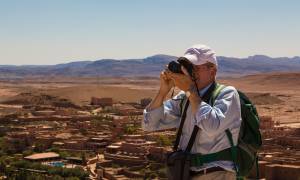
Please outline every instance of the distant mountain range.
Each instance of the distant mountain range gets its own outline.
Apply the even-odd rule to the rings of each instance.
[[[178,58],[174,56],[164,55],[155,55],[142,59],[126,59],[122,60],[104,59],[93,61],[82,61],[53,65],[26,65],[22,66],[6,65],[0,65],[0,79],[9,78],[19,78],[31,76],[61,76],[84,77],[123,77],[130,76],[128,77],[137,76],[158,76],[160,71],[164,69],[166,64]],[[285,57],[273,58],[262,55],[257,55],[246,58],[237,58],[221,56],[217,57],[219,65],[219,76],[238,76],[263,73],[276,72],[300,72],[300,57],[297,56],[292,58]]]

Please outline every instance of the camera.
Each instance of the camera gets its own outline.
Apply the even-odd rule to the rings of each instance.
[[[181,57],[177,59],[177,63],[176,61],[171,61],[168,65],[168,70],[169,70],[174,73],[177,73],[184,74],[181,69],[181,66],[185,67],[185,68],[190,76],[193,77],[193,65],[188,59],[184,57]]]

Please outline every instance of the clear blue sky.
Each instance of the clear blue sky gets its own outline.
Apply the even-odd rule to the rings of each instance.
[[[300,0],[294,0],[157,0],[31,0],[0,0],[0,64],[54,64],[82,60],[95,60],[105,58],[125,59],[130,58],[141,58],[157,54],[167,54],[181,56],[186,48],[196,43],[202,43],[210,46],[220,55],[235,57],[245,57],[256,54],[265,54],[273,57],[282,56],[287,56],[291,57],[300,55]]]

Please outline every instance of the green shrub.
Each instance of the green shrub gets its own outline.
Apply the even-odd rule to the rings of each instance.
[[[159,146],[171,146],[172,144],[172,143],[171,139],[164,135],[158,135],[160,136],[156,139],[156,143],[157,142]]]
[[[80,167],[70,168],[71,169],[59,167],[54,167],[43,165],[39,163],[35,163],[23,160],[19,161],[18,161],[11,163],[11,166],[16,168],[33,169],[38,170],[42,170],[47,171],[48,174],[54,177],[56,176],[60,176],[65,178],[70,177],[76,177],[80,179],[84,179],[89,176],[88,172],[84,171],[83,168]]]
[[[161,168],[163,169],[159,169],[158,172],[159,177],[163,178],[167,178],[167,169],[165,168]]]
[[[126,125],[124,128],[124,132],[127,134],[133,134],[137,133],[137,129],[139,129],[135,126],[131,125]]]

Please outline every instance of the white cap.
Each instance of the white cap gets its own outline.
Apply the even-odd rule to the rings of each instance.
[[[215,53],[211,48],[205,45],[201,44],[197,44],[187,49],[183,57],[187,58],[189,61],[195,65],[200,65],[204,64],[208,62],[215,64],[218,68],[218,65]]]

